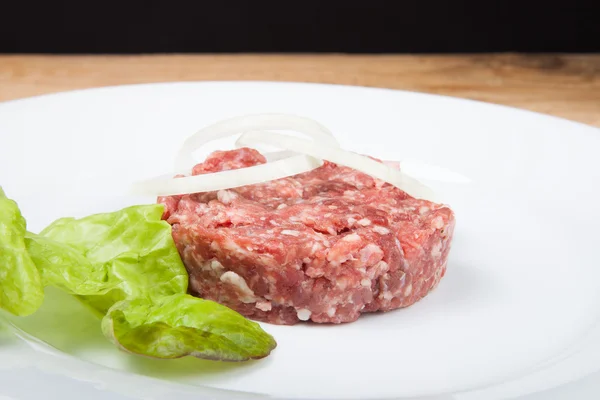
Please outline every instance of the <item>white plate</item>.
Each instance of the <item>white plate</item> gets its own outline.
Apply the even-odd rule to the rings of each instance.
[[[0,104],[0,185],[18,201],[34,232],[58,217],[84,215],[154,199],[121,197],[119,193],[132,180],[170,172],[178,145],[196,129],[224,117],[257,112],[286,112],[312,117],[332,129],[345,148],[387,159],[411,158],[446,167],[472,178],[472,185],[439,184],[435,187],[457,213],[457,226],[447,274],[437,289],[422,301],[408,309],[362,317],[358,322],[339,326],[262,326],[276,337],[279,347],[265,360],[235,365],[196,360],[150,361],[123,354],[104,342],[96,323],[74,304],[57,314],[41,312],[18,323],[21,328],[56,347],[13,339],[7,330],[0,344],[0,394],[29,400],[51,390],[66,399],[93,398],[241,398],[271,396],[278,398],[338,399],[413,398],[470,400],[479,399],[599,398],[600,386],[592,374],[600,369],[600,272],[598,254],[600,218],[600,131],[594,128],[539,114],[465,100],[388,90],[309,84],[218,82],[129,86],[72,92]],[[59,331],[62,319],[81,319],[81,331],[66,337]]]

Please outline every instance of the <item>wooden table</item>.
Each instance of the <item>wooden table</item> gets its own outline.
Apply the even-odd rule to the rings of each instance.
[[[443,94],[509,105],[555,115],[600,127],[600,55],[532,55],[498,54],[494,55],[229,55],[176,55],[84,56],[0,55],[0,101],[74,89],[123,84],[171,81],[225,80],[262,80],[316,82],[382,87]]]

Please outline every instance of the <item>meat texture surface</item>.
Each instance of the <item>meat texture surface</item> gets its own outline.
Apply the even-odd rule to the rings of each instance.
[[[325,162],[323,166],[310,172],[283,179],[228,190],[158,198],[166,206],[164,217],[172,226],[173,237],[190,276],[190,292],[194,295],[219,302],[252,319],[277,324],[291,324],[309,320],[318,323],[339,323],[355,321],[364,312],[386,311],[409,306],[425,296],[437,285],[445,273],[455,222],[453,212],[446,206],[412,198],[400,189],[352,169]],[[215,152],[192,170],[195,175],[252,166],[266,162],[265,158],[253,149],[243,148],[238,150]]]

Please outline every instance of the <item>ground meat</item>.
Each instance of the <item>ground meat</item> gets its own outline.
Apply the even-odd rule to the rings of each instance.
[[[190,290],[192,294],[224,304],[252,319],[278,324],[291,324],[308,320],[319,323],[338,323],[355,321],[363,312],[387,311],[411,305],[423,297],[436,286],[444,275],[454,227],[454,214],[448,207],[412,198],[398,188],[351,169],[327,162],[323,166],[310,172],[283,179],[229,190],[158,198],[166,207],[164,217],[173,227],[173,237],[190,276]],[[215,152],[193,169],[193,175],[240,168],[265,163],[265,158],[255,150],[244,148],[239,150]]]

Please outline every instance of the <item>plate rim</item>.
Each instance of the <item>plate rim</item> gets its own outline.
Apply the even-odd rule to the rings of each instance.
[[[155,86],[213,85],[223,84],[228,85],[240,84],[244,85],[253,84],[280,86],[291,85],[342,89],[347,90],[361,90],[400,93],[406,95],[413,95],[421,97],[431,97],[449,101],[456,101],[478,105],[497,107],[510,111],[543,117],[577,125],[583,128],[590,128],[600,133],[600,127],[573,120],[555,115],[504,104],[456,96],[411,90],[371,86],[353,85],[333,83],[288,81],[248,80],[182,80],[180,81],[165,81],[134,83],[102,86],[97,86],[45,93],[19,98],[0,101],[0,106],[40,100],[55,96],[70,96],[93,91],[108,91],[132,88]]]

